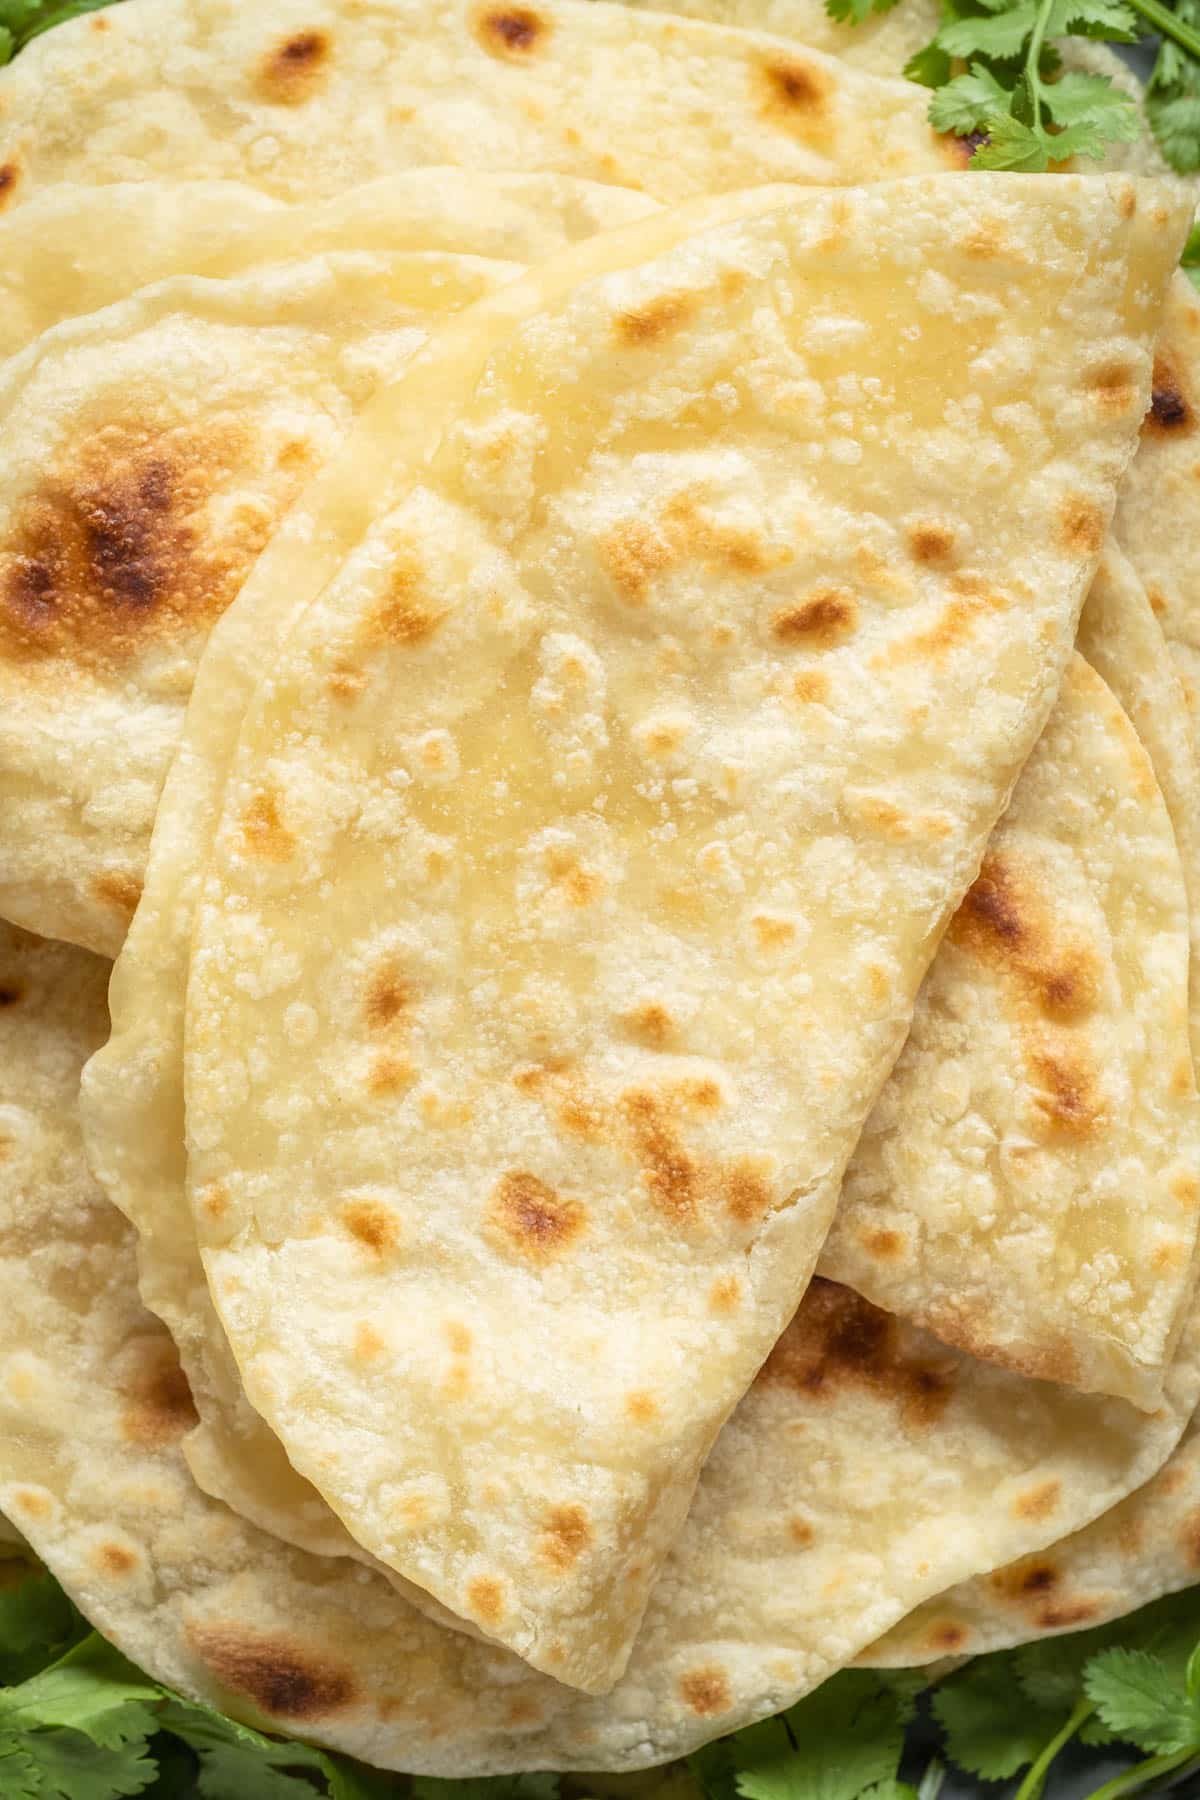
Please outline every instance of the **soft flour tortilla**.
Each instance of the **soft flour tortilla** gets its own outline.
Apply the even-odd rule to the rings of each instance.
[[[1153,763],[1112,699],[1113,727],[1078,771],[1056,759],[1050,742],[1017,791],[1026,806],[1012,809],[993,834],[980,875],[948,932],[920,994],[909,1038],[858,1143],[820,1262],[821,1272],[965,1350],[1021,1371],[1153,1406],[1191,1293],[1198,1208],[1196,1090],[1188,1030],[1188,896]],[[1149,681],[1160,741],[1182,724],[1160,633],[1136,584],[1105,566],[1094,581],[1081,637],[1097,644],[1128,685]],[[1186,740],[1162,757],[1194,832],[1195,768]],[[1140,820],[1150,827],[1154,849],[1128,854]]]
[[[770,180],[852,182],[906,172],[935,147],[947,167],[962,167],[964,152],[954,139],[937,139],[926,122],[926,94],[899,80],[879,83],[820,55],[805,55],[759,32],[736,33],[587,0],[513,6],[468,0],[275,0],[268,10],[227,0],[137,0],[136,4],[67,23],[34,41],[0,79],[0,204],[13,209],[54,183],[235,177],[282,198],[303,202],[401,168],[440,163],[491,169],[551,169],[636,189],[670,201]]]
[[[441,367],[442,440],[312,612],[248,717],[192,962],[188,1110],[191,1187],[210,1280],[251,1401],[366,1547],[449,1606],[579,1686],[611,1681],[714,1431],[785,1321],[827,1228],[845,1158],[906,1027],[917,982],[1046,710],[1136,419],[1152,266],[1184,221],[1127,183],[939,180],[820,195],[694,237],[645,263],[646,226],[598,249],[613,275],[583,282],[543,317],[539,281],[524,284],[532,319],[491,362],[463,355],[470,319],[424,360],[415,391]],[[971,378],[973,474],[966,484],[944,420],[962,390],[913,333],[953,308]],[[1041,420],[1025,407],[1027,267],[1063,296]],[[855,404],[839,382],[853,336],[859,437],[827,457],[826,405]],[[1129,381],[1127,418],[1096,394],[1096,355]],[[460,868],[475,896],[466,929],[455,895]],[[769,848],[782,837],[807,849],[781,867]],[[992,253],[985,279],[972,249],[984,229]]]
[[[233,184],[110,189],[87,199],[53,192],[0,224],[0,249],[14,330],[53,326],[0,369],[0,455],[11,474],[0,509],[0,799],[6,817],[0,911],[26,927],[115,954],[139,895],[154,812],[205,637],[304,482],[340,441],[356,411],[423,339],[428,320],[469,302],[520,271],[516,256],[540,255],[654,208],[638,195],[552,175],[516,179],[431,169],[381,181],[339,203],[294,210]],[[151,285],[109,305],[121,276]]]
[[[87,1176],[74,1114],[79,1065],[105,1034],[105,965],[80,951],[0,927],[0,1121],[13,1152],[0,1165],[0,1501],[96,1625],[154,1676],[259,1726],[308,1736],[387,1766],[453,1776],[537,1768],[633,1768],[663,1760],[793,1701],[951,1579],[1038,1548],[1062,1524],[1126,1491],[1160,1465],[1200,1387],[1200,1342],[1190,1328],[1169,1381],[1169,1407],[1154,1421],[1117,1401],[1090,1399],[973,1363],[880,1314],[846,1290],[818,1282],[708,1458],[689,1518],[658,1582],[627,1675],[608,1698],[577,1695],[502,1651],[433,1625],[378,1578],[341,1560],[303,1555],[249,1525],[195,1488],[178,1448],[194,1417],[168,1336],[137,1300],[132,1232]]]
[[[177,275],[224,277],[325,252],[451,251],[528,264],[540,261],[565,245],[656,210],[656,202],[631,190],[555,174],[513,174],[430,167],[384,176],[325,200],[289,206],[240,181],[139,181],[94,188],[71,184],[47,187],[32,204],[9,211],[0,224],[0,355],[11,356],[56,323],[128,298],[137,289]]]
[[[1091,1525],[1042,1552],[1027,1556],[918,1609],[859,1658],[863,1665],[894,1668],[921,1665],[947,1655],[973,1655],[1107,1623],[1157,1599],[1200,1582],[1200,1425],[1194,1419],[1171,1457],[1151,1480]]]

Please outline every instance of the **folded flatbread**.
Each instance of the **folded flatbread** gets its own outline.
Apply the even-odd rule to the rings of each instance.
[[[628,1769],[663,1760],[792,1702],[951,1581],[1029,1552],[1147,1478],[1162,1463],[1200,1389],[1200,1338],[1188,1326],[1159,1417],[977,1364],[877,1311],[847,1290],[819,1281],[717,1443],[702,1475],[692,1512],[657,1584],[626,1677],[601,1700],[574,1693],[505,1652],[432,1624],[375,1574],[287,1547],[200,1492],[179,1450],[195,1418],[167,1333],[138,1303],[132,1233],[87,1174],[74,1112],[80,1063],[104,1036],[106,965],[82,952],[0,927],[0,1124],[9,1153],[0,1164],[0,1502],[94,1623],[154,1676],[258,1726],[313,1738],[387,1766],[454,1776],[537,1768]]]
[[[5,822],[0,911],[25,926],[115,954],[139,895],[157,799],[206,635],[303,484],[342,438],[357,410],[423,339],[428,320],[468,303],[551,250],[654,209],[639,195],[557,176],[499,177],[425,169],[375,182],[346,201],[292,209],[233,182],[53,190],[0,222],[0,279],[9,345],[42,332],[0,367],[0,455],[9,474],[0,508],[0,796]]]
[[[505,290],[413,369],[423,444],[437,393],[447,414],[436,458],[400,488],[295,639],[246,723],[192,972],[188,1118],[196,1223],[250,1399],[366,1547],[449,1605],[580,1685],[611,1679],[712,1433],[782,1325],[825,1231],[845,1157],[906,1024],[916,982],[1053,692],[1056,590],[1069,634],[1141,394],[1124,429],[1108,404],[1059,407],[1035,493],[1020,489],[1006,386],[1019,339],[1026,232],[1050,232],[1078,325],[1089,273],[1067,246],[1137,231],[1139,197],[1129,185],[1004,181],[968,191],[945,179],[849,196],[807,195],[718,229],[671,221],[688,254],[652,253],[661,220],[569,253],[564,298],[488,363],[491,340],[545,304],[545,278]],[[939,263],[945,292],[960,295],[985,434],[975,432],[986,526],[945,446],[940,374],[901,327],[924,319]],[[821,382],[846,332],[856,333],[864,437],[856,452],[825,457]],[[761,307],[743,393],[727,377],[743,306],[783,291],[807,323],[800,343],[768,332]],[[1111,315],[1090,321],[1076,374],[1086,394],[1097,340],[1137,378],[1136,332]],[[327,998],[310,983],[330,954],[303,898],[321,884],[339,919],[339,975]],[[578,1521],[575,1548],[552,1576],[529,1555],[564,1508]],[[980,195],[1013,277],[972,278]],[[948,568],[922,564],[913,543],[931,521],[953,539]],[[961,766],[945,757],[947,707],[965,708]],[[465,857],[475,869],[473,911],[458,910],[454,872]],[[807,848],[777,871],[765,847],[782,833]],[[922,696],[940,707],[937,756],[924,749]],[[1022,573],[1029,522],[1040,517],[1036,588]],[[654,676],[662,637],[679,646],[669,680]],[[452,1458],[439,1419],[449,1400],[460,1405]],[[865,285],[850,247],[866,244],[879,278]],[[654,828],[653,867],[637,863],[645,823]],[[568,582],[573,621],[557,622],[555,594]],[[791,285],[761,288],[763,256]],[[598,1609],[613,1622],[605,1644],[589,1621]],[[895,586],[896,542],[912,561]],[[568,393],[549,368],[578,371]]]

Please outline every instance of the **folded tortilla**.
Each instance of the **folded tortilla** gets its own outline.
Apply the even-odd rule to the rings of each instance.
[[[1118,474],[1142,400],[1134,385],[1124,430],[1110,407],[1064,400],[1045,421],[1048,460],[1027,492],[1017,478],[1009,403],[1032,230],[1071,287],[1075,327],[1101,233],[1119,258],[1140,214],[1129,184],[988,182],[987,218],[1013,273],[974,280],[980,192],[947,179],[865,192],[727,203],[729,224],[674,215],[674,254],[657,219],[576,251],[451,329],[395,392],[418,445],[446,409],[433,465],[387,444],[395,494],[293,641],[295,692],[273,677],[246,723],[196,947],[190,994],[189,1151],[198,1233],[249,1398],[366,1547],[449,1606],[581,1686],[611,1680],[715,1429],[784,1323],[824,1235],[846,1155],[905,1028],[920,975],[1054,692],[1053,606],[1066,642],[1103,533],[1103,487]],[[945,291],[960,292],[982,419],[975,461],[986,524],[943,445],[946,374],[914,347],[939,262]],[[825,457],[821,380],[853,331],[866,431],[858,456]],[[1110,315],[1089,321],[1073,380],[1089,392],[1097,340],[1137,378],[1136,332]],[[305,912],[318,887],[339,918],[339,977],[326,1000],[311,984],[331,952]],[[742,395],[727,376],[740,318],[756,317],[755,352]],[[576,1541],[561,1567],[528,1553],[569,1512]],[[766,331],[767,304],[809,319],[800,345]],[[473,911],[457,910],[454,869],[482,856]],[[952,540],[937,568],[913,548],[930,526]],[[945,754],[947,707],[964,709],[960,764]],[[783,833],[804,852],[776,871],[765,848]],[[664,635],[680,661],[668,683],[652,679]],[[869,243],[878,284],[865,284],[851,247]],[[424,877],[383,906],[400,866]],[[653,863],[640,866],[648,780]],[[555,622],[561,582],[573,593],[571,621]]]

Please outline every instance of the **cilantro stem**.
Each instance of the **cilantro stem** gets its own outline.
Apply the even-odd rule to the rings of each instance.
[[[1088,1800],[1120,1800],[1123,1796],[1135,1793],[1160,1776],[1176,1772],[1183,1774],[1200,1769],[1200,1757],[1194,1744],[1182,1751],[1151,1757],[1095,1790]]]
[[[1200,35],[1183,23],[1173,11],[1160,0],[1126,0],[1131,8],[1145,19],[1156,31],[1172,39],[1195,58],[1200,59]]]
[[[1025,71],[1033,113],[1034,128],[1040,128],[1042,121],[1042,97],[1043,91],[1039,70],[1054,0],[1041,0],[1026,54]],[[1016,1800],[1026,1800],[1022,1789]],[[1149,4],[1158,4],[1158,0],[1149,0]]]
[[[1062,1748],[1076,1733],[1094,1710],[1092,1702],[1085,1698],[1079,1701],[1062,1727],[1047,1744],[1030,1768],[1012,1800],[1040,1800],[1046,1777],[1053,1762]],[[1103,1800],[1113,1800],[1112,1796],[1105,1795]],[[1091,1800],[1101,1800],[1099,1794]],[[1048,13],[1048,5],[1044,10]]]

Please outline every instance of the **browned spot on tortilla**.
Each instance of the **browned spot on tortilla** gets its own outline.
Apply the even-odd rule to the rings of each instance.
[[[792,691],[796,699],[807,704],[820,704],[827,700],[830,689],[829,676],[820,670],[799,671],[793,678]]]
[[[921,1315],[919,1323],[946,1344],[962,1350],[981,1362],[998,1364],[1031,1379],[1050,1380],[1065,1385],[1077,1385],[1080,1374],[1078,1356],[1067,1339],[1051,1337],[1036,1346],[996,1340],[989,1327],[989,1309],[959,1297],[931,1306]]]
[[[543,1266],[563,1253],[584,1228],[585,1213],[580,1201],[561,1195],[552,1187],[528,1171],[514,1170],[505,1174],[496,1186],[488,1205],[487,1220],[490,1228],[531,1262]]]
[[[297,839],[281,820],[277,796],[269,790],[263,788],[252,799],[241,815],[242,841],[247,854],[269,863],[281,864],[289,860],[296,848]]]
[[[652,1395],[643,1390],[636,1390],[626,1395],[625,1410],[636,1423],[649,1423],[658,1416],[659,1407]]]
[[[261,1712],[280,1718],[313,1723],[343,1710],[357,1699],[357,1683],[349,1668],[327,1650],[319,1650],[281,1633],[259,1632],[240,1625],[194,1622],[185,1629],[192,1646],[224,1689],[249,1699]]]
[[[381,1098],[399,1095],[409,1090],[417,1079],[415,1067],[403,1056],[384,1051],[372,1059],[367,1079],[367,1087],[370,1095]]]
[[[710,1287],[708,1302],[710,1311],[717,1314],[727,1314],[736,1309],[742,1299],[742,1285],[736,1276],[731,1275],[717,1278]]]
[[[19,506],[0,553],[0,659],[107,670],[124,666],[154,645],[188,638],[208,627],[229,603],[299,483],[300,475],[275,479],[264,505],[230,511],[221,525],[206,504],[232,471],[245,464],[246,430],[234,422],[213,424],[160,431],[150,426],[112,424],[85,437],[45,470]]]
[[[353,1345],[353,1357],[359,1364],[368,1364],[378,1361],[387,1348],[386,1341],[382,1334],[369,1323],[362,1320],[356,1327]]]
[[[468,1327],[460,1321],[451,1320],[446,1322],[444,1328],[447,1341],[453,1354],[460,1357],[469,1355],[472,1347],[472,1336]]]
[[[1153,365],[1151,403],[1143,425],[1145,435],[1161,437],[1178,437],[1188,435],[1195,429],[1195,418],[1192,403],[1184,382],[1179,361],[1168,352],[1160,348]]]
[[[669,1105],[662,1094],[645,1090],[629,1090],[621,1098],[621,1112],[630,1130],[642,1170],[643,1183],[654,1206],[668,1219],[681,1224],[695,1221],[700,1203],[702,1182],[701,1171],[678,1135]]]
[[[544,48],[549,39],[551,28],[550,22],[531,8],[515,6],[493,6],[480,9],[475,16],[473,27],[476,38],[488,53],[515,62],[527,61],[539,48]]]
[[[859,612],[857,601],[847,589],[827,584],[815,589],[803,600],[790,604],[776,612],[771,621],[772,635],[781,643],[789,646],[825,649],[842,642],[853,632],[858,622]]]
[[[400,1239],[399,1221],[392,1209],[377,1200],[355,1199],[344,1203],[340,1209],[340,1218],[346,1230],[364,1247],[381,1257],[395,1248]]]
[[[951,596],[931,626],[897,642],[877,660],[886,663],[928,662],[940,668],[952,651],[971,639],[977,622],[984,617],[1007,609],[1010,603],[1007,594],[989,587],[976,576],[964,572],[950,576]]]
[[[560,846],[549,850],[546,857],[546,866],[552,884],[560,890],[571,906],[581,908],[592,904],[603,892],[606,885],[603,875],[583,863],[575,851]]]
[[[907,527],[906,536],[909,552],[913,559],[923,565],[937,567],[948,567],[953,561],[956,543],[956,534],[953,527],[934,521],[918,521]]]
[[[1126,220],[1132,219],[1136,215],[1137,205],[1137,197],[1133,186],[1123,186],[1118,192],[1118,210],[1121,217]]]
[[[809,1548],[815,1540],[815,1531],[809,1520],[800,1514],[792,1514],[787,1521],[788,1536],[797,1548]]]
[[[986,855],[978,876],[951,923],[952,940],[1013,980],[1022,994],[1044,1018],[1060,1024],[1078,1023],[1093,1013],[1100,994],[1100,967],[1094,947],[1058,924],[1034,873],[1013,855],[999,849]]]
[[[1068,1047],[1033,1049],[1028,1057],[1036,1085],[1033,1098],[1035,1112],[1051,1127],[1069,1136],[1080,1137],[1088,1135],[1103,1121],[1106,1111],[1104,1095],[1091,1057],[1082,1051],[1073,1051]]]
[[[91,1558],[93,1565],[101,1574],[119,1578],[126,1576],[139,1566],[140,1558],[137,1552],[120,1543],[109,1541],[96,1545]]]
[[[327,33],[317,29],[305,29],[291,34],[267,54],[259,64],[255,85],[261,97],[270,102],[290,106],[301,104],[311,98],[321,84],[331,56],[331,43]]]
[[[592,1542],[593,1532],[586,1511],[582,1506],[573,1503],[552,1507],[545,1515],[538,1547],[541,1558],[558,1571],[564,1573],[570,1569]]]
[[[539,1096],[549,1082],[565,1074],[570,1066],[567,1058],[552,1058],[539,1062],[520,1065],[513,1071],[512,1082],[519,1092],[528,1096]]]
[[[1081,1601],[1069,1602],[1055,1604],[1039,1609],[1036,1614],[1035,1623],[1043,1630],[1069,1630],[1076,1629],[1095,1620],[1100,1610],[1096,1603]]]
[[[870,1227],[859,1233],[860,1241],[869,1254],[883,1261],[893,1260],[901,1254],[904,1244],[902,1236],[894,1230],[881,1227]]]
[[[215,1221],[220,1221],[228,1212],[231,1198],[228,1186],[223,1181],[213,1181],[206,1184],[199,1192],[198,1203],[204,1214]]]
[[[687,1672],[679,1679],[678,1690],[685,1705],[700,1717],[712,1716],[728,1710],[733,1702],[726,1673],[716,1664],[708,1664]]]
[[[1062,1489],[1060,1480],[1052,1478],[1035,1484],[1016,1496],[1012,1509],[1016,1517],[1033,1520],[1042,1520],[1050,1517],[1059,1505]]]
[[[696,313],[698,302],[693,294],[663,294],[639,307],[618,315],[615,320],[615,330],[618,341],[627,346],[639,347],[657,342],[687,322]]]
[[[504,1612],[504,1588],[500,1581],[491,1577],[479,1576],[469,1582],[466,1589],[467,1606],[470,1613],[486,1624],[497,1624],[502,1617]]]
[[[138,1367],[126,1393],[126,1404],[122,1416],[122,1431],[127,1440],[149,1447],[159,1447],[173,1443],[194,1426],[197,1418],[186,1377],[179,1365],[173,1344],[160,1338],[145,1339],[139,1347]]]
[[[930,133],[934,141],[934,148],[944,161],[953,169],[964,169],[970,164],[975,148],[975,140],[969,136],[961,137],[946,131],[945,133]]]
[[[981,218],[971,226],[961,241],[964,252],[968,255],[980,260],[994,260],[1005,254],[1008,247],[999,221],[993,218]]]
[[[527,1697],[519,1697],[510,1704],[506,1717],[509,1727],[534,1726],[542,1720],[542,1711],[535,1701]]]
[[[0,165],[0,213],[4,210],[11,201],[15,193],[19,176],[19,171],[17,163],[11,159]]]
[[[709,1112],[718,1111],[724,1103],[725,1097],[719,1083],[710,1076],[688,1076],[670,1083],[669,1091],[686,1110]]]
[[[934,1623],[925,1635],[923,1642],[925,1647],[938,1654],[951,1654],[961,1649],[967,1641],[967,1633],[965,1629],[952,1621],[947,1620]]]
[[[1178,1528],[1177,1541],[1189,1568],[1200,1569],[1200,1508],[1188,1513]]]
[[[375,614],[373,623],[376,633],[387,641],[402,647],[414,647],[427,641],[436,633],[447,615],[447,609],[432,602],[426,591],[428,576],[416,559],[397,553],[390,571],[388,588]]]
[[[1039,1557],[1017,1562],[995,1572],[987,1578],[991,1586],[1006,1597],[1019,1602],[1040,1602],[1057,1588],[1061,1576],[1056,1565],[1045,1558]]]
[[[796,926],[792,920],[757,912],[750,920],[758,948],[763,951],[782,949],[793,942],[796,936]]]
[[[1189,1212],[1195,1211],[1200,1204],[1200,1182],[1194,1173],[1188,1170],[1180,1170],[1171,1176],[1168,1183],[1169,1191],[1180,1206]]]
[[[40,1520],[48,1518],[54,1510],[54,1503],[51,1495],[45,1489],[31,1488],[17,1488],[12,1493],[12,1510],[19,1517],[23,1515],[34,1520]]]
[[[632,605],[644,605],[657,578],[692,561],[710,569],[744,575],[760,574],[788,559],[790,552],[773,549],[754,528],[718,521],[703,507],[701,494],[685,489],[671,496],[656,516],[623,518],[596,541],[599,559],[621,599]]]
[[[634,1008],[623,1016],[623,1023],[630,1035],[640,1042],[652,1048],[661,1049],[674,1037],[674,1023],[668,1010],[658,1002],[648,1001]]]
[[[1105,515],[1097,504],[1086,495],[1067,495],[1058,507],[1058,541],[1061,548],[1073,554],[1087,556],[1098,554],[1103,545],[1106,531]]]
[[[1085,377],[1085,385],[1095,398],[1102,411],[1119,416],[1128,410],[1135,402],[1137,395],[1136,373],[1129,363],[1118,359],[1110,359],[1091,369]]]
[[[23,984],[16,979],[0,979],[0,1010],[16,1006],[23,998],[26,990]]]
[[[130,919],[138,906],[142,891],[142,880],[134,873],[110,869],[93,878],[90,885],[93,896],[103,904],[111,907],[124,919]]]
[[[416,996],[416,988],[395,959],[388,958],[372,975],[368,984],[364,1004],[364,1011],[368,1025],[374,1030],[385,1029],[406,1013]]]
[[[730,1215],[741,1224],[750,1224],[758,1221],[770,1210],[773,1199],[772,1189],[761,1168],[750,1158],[744,1157],[735,1162],[726,1170],[723,1181],[723,1198]]]
[[[949,1360],[939,1364],[905,1352],[896,1320],[850,1290],[819,1277],[812,1282],[793,1320],[781,1336],[757,1379],[767,1385],[784,1384],[812,1403],[832,1402],[843,1388],[856,1387],[897,1408],[905,1427],[915,1431],[927,1430],[940,1419],[955,1390],[956,1372]]]
[[[828,130],[828,104],[831,88],[830,78],[820,66],[796,56],[774,56],[760,67],[763,96],[761,110],[764,115],[797,131],[803,137],[824,136]]]

